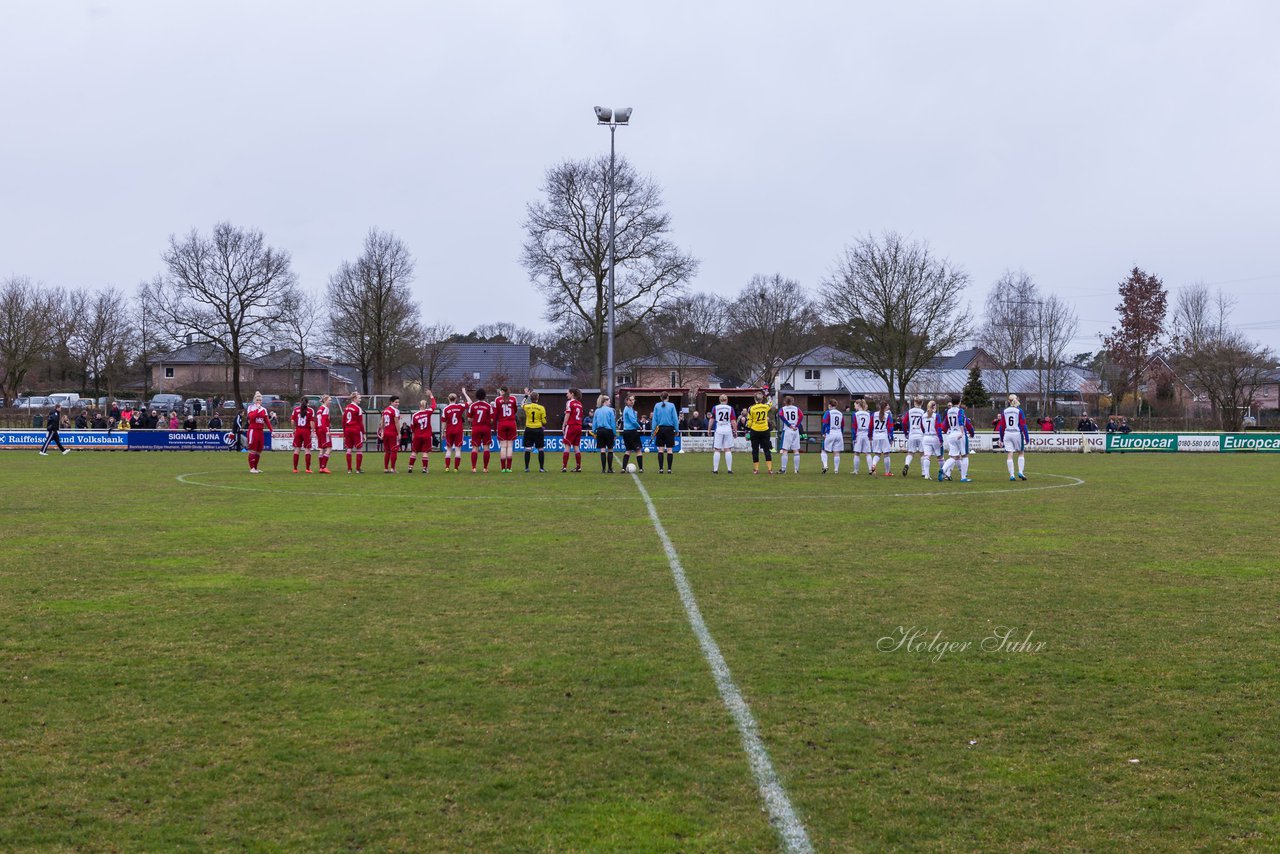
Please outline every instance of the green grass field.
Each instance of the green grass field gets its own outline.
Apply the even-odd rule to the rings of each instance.
[[[268,454],[256,478],[234,453],[75,453],[63,458],[11,451],[0,456],[4,532],[0,574],[0,850],[771,851],[779,848],[737,732],[689,625],[665,553],[632,478],[594,473],[530,475],[445,475],[436,454],[431,475],[291,476],[284,453]],[[781,782],[817,851],[1276,850],[1280,845],[1280,582],[1276,512],[1280,459],[1265,455],[1029,455],[1029,483],[1009,484],[1002,456],[976,456],[970,484],[879,478],[821,475],[811,453],[800,476],[752,478],[740,454],[735,477],[709,475],[709,456],[684,455],[674,476],[642,476],[712,632],[754,715]],[[971,646],[944,653],[895,647],[900,629]],[[1032,645],[1016,651],[981,648],[1004,625]]]

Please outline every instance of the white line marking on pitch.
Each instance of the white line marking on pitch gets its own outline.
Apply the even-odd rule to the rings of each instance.
[[[759,734],[759,728],[742,693],[733,681],[729,668],[716,642],[707,628],[674,546],[660,520],[653,502],[638,476],[631,475],[647,508],[651,520],[666,553],[672,574],[690,624],[712,673],[717,688],[741,735],[741,740],[773,826],[780,836],[787,852],[813,852],[812,847],[803,824],[797,815],[769,757],[768,752]]]
[[[1087,481],[1078,477],[1048,473],[1037,473],[1036,477],[1057,478],[1068,482],[1045,485],[990,489],[973,489],[958,485],[944,490],[913,492],[869,492],[839,495],[840,500],[899,498],[959,497],[1009,493],[1023,493],[1083,486]],[[179,474],[175,479],[182,484],[208,488],[271,494],[315,496],[320,497],[349,497],[398,499],[422,497],[424,493],[332,491],[308,491],[288,489],[265,489],[238,485],[201,482],[190,479],[205,474],[221,474],[222,469]],[[532,495],[519,493],[502,495],[471,495],[449,494],[448,501],[636,501],[635,497],[628,494],[615,496],[603,495],[588,496]],[[830,499],[836,493],[807,494],[758,494],[716,496],[715,502],[736,501],[758,502],[776,500],[792,501]],[[707,501],[706,495],[663,495],[663,501]],[[870,486],[873,491],[880,487]]]

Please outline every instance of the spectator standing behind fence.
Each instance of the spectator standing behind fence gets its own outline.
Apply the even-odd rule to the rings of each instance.
[[[1118,431],[1123,434],[1127,434],[1131,432],[1131,429],[1127,421],[1127,417],[1121,416]]]
[[[77,430],[84,430],[88,428],[88,419],[85,410],[80,410],[75,417],[74,425]]]
[[[216,412],[210,418],[207,427],[211,430],[221,430],[223,426],[221,419]]]
[[[1094,433],[1098,432],[1098,427],[1095,421],[1087,413],[1083,413],[1078,423],[1077,428],[1077,432],[1090,432]]]

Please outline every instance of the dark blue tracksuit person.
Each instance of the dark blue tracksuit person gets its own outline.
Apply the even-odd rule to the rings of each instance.
[[[50,444],[54,443],[64,455],[70,451],[61,444],[59,433],[61,414],[61,404],[56,404],[46,419],[47,436],[43,443],[39,453],[46,456]]]

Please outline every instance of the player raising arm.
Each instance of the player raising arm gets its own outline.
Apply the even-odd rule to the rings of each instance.
[[[299,451],[305,449],[305,473],[312,473],[311,464],[311,439],[313,427],[315,420],[315,412],[308,404],[304,396],[292,412],[291,421],[293,428],[293,460],[292,473],[298,473]]]
[[[422,456],[422,473],[426,474],[429,470],[429,454],[432,448],[432,420],[436,407],[436,400],[433,393],[429,391],[430,401],[420,399],[420,408],[410,418],[411,434],[412,432],[410,456],[408,463],[408,473],[412,474],[416,456],[420,452]]]
[[[655,407],[652,415],[653,431],[658,458],[659,474],[664,473],[664,451],[665,453],[665,472],[671,472],[673,464],[673,450],[679,427],[679,418],[674,404],[669,401],[669,392],[662,391],[660,401]]]
[[[1010,481],[1026,480],[1025,469],[1025,448],[1029,441],[1027,422],[1024,413],[1020,408],[1018,396],[1010,393],[1007,400],[1008,406],[1003,410],[999,425],[999,432],[1003,446],[1007,451],[1007,465]],[[1014,458],[1017,453],[1017,469],[1015,477]]]
[[[844,414],[835,399],[829,399],[828,408],[823,414],[822,425],[823,441],[820,456],[822,464],[822,474],[828,473],[828,454],[834,454],[834,471],[837,475],[839,471],[840,458],[844,440],[843,426]],[[855,466],[857,465],[857,459],[855,455]]]
[[[725,456],[727,472],[732,475],[732,451],[736,437],[736,414],[733,408],[728,402],[728,396],[723,394],[719,396],[719,402],[712,410],[712,420],[714,425],[713,448],[713,474],[718,473],[721,453]]]
[[[364,427],[364,412],[360,406],[361,396],[360,392],[352,392],[348,404],[344,407],[342,423],[345,455],[348,475],[353,472],[352,463],[353,451],[355,456],[355,473],[359,475],[362,471],[363,448],[365,440]]]
[[[781,459],[780,470],[784,475],[787,471],[789,450],[795,454],[793,471],[799,474],[800,452],[800,429],[803,419],[803,413],[795,404],[793,396],[786,396],[785,403],[779,413],[779,419],[781,430],[780,453]]]
[[[562,460],[562,473],[567,473],[570,451],[574,453],[575,463],[574,472],[581,472],[581,438],[583,430],[583,406],[581,400],[581,391],[576,388],[569,388],[564,417],[562,440],[564,450]]]
[[[457,393],[450,393],[447,398],[448,402],[443,410],[442,421],[443,440],[445,452],[445,472],[450,471],[452,462],[454,472],[460,470],[465,432],[466,409],[465,405],[459,402]]]

